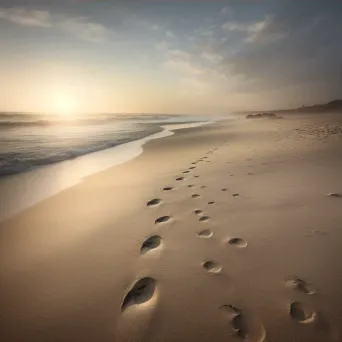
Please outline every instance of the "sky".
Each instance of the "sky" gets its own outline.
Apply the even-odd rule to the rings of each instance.
[[[342,2],[338,0],[233,0],[229,1],[179,0],[112,0],[78,0],[40,1],[0,0],[0,111],[13,111],[63,113],[138,113],[223,114],[236,111],[290,108],[329,101],[342,96]]]

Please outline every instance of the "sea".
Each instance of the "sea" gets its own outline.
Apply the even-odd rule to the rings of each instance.
[[[143,146],[147,141],[164,137],[174,134],[173,130],[204,125],[213,122],[228,119],[218,115],[207,116],[197,115],[157,115],[145,114],[141,115],[115,114],[109,114],[87,115],[66,119],[59,116],[17,113],[0,113],[0,223],[27,208],[39,202],[79,183],[89,176],[133,159],[143,152]]]
[[[47,115],[16,113],[0,113],[0,177],[7,176],[27,171],[50,164],[72,159],[84,155],[116,146],[146,137],[159,132],[163,131],[163,125],[180,123],[205,122],[213,119],[212,117],[175,115],[130,115],[126,114],[104,115],[94,115],[80,116],[72,120],[61,119],[57,116]]]

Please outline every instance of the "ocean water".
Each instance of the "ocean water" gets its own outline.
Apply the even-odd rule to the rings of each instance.
[[[14,121],[3,121],[3,125],[0,124],[0,172],[2,176],[0,180],[0,222],[10,218],[24,210],[48,198],[81,182],[87,177],[133,159],[143,152],[143,145],[153,139],[157,139],[173,135],[175,130],[180,129],[205,125],[213,121],[211,117],[147,116],[136,116],[132,117],[101,118],[101,122],[92,119],[80,120],[76,122],[46,122],[46,120],[24,120],[19,117]]]
[[[33,114],[12,114],[0,113],[0,177],[12,175],[62,161],[74,159],[80,156],[114,147],[132,141],[137,140],[162,131],[162,125],[180,123],[209,121],[210,118],[202,116],[158,115],[96,115],[79,117],[73,120],[63,120],[59,117]]]

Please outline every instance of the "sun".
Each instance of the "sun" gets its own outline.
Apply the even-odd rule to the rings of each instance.
[[[69,117],[69,118],[75,115],[76,109],[76,104],[74,99],[66,95],[59,95],[55,97],[54,102],[54,111],[57,115],[65,117]]]

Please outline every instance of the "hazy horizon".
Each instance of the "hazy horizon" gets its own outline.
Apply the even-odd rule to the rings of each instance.
[[[2,77],[0,89],[0,112],[59,113],[68,115],[73,113],[184,114],[222,114],[239,111],[285,109],[328,102],[342,96],[342,47],[338,43],[342,26],[341,1],[332,0],[328,3],[316,0],[310,1],[208,1],[101,1],[81,0],[41,1],[0,0],[0,40],[2,51],[0,58],[0,70]]]
[[[76,117],[95,116],[137,116],[141,115],[152,116],[164,115],[169,116],[195,116],[199,115],[208,116],[206,113],[202,114],[196,113],[160,113],[138,112],[78,112],[74,112],[71,116],[67,116],[56,113],[54,117],[63,119],[68,118]],[[259,110],[242,110],[230,111],[222,114],[212,113],[210,114],[217,115],[224,115],[244,113],[262,112],[263,111],[268,112],[287,111],[291,111],[300,110],[302,107],[295,107],[291,108],[271,108]],[[11,111],[0,111],[0,116],[52,116],[54,113],[44,112],[33,112]],[[303,107],[314,107],[323,105],[324,106],[332,102],[338,101],[342,101],[342,99],[330,99],[332,100],[325,103],[313,103]],[[323,110],[324,113],[327,110]]]

